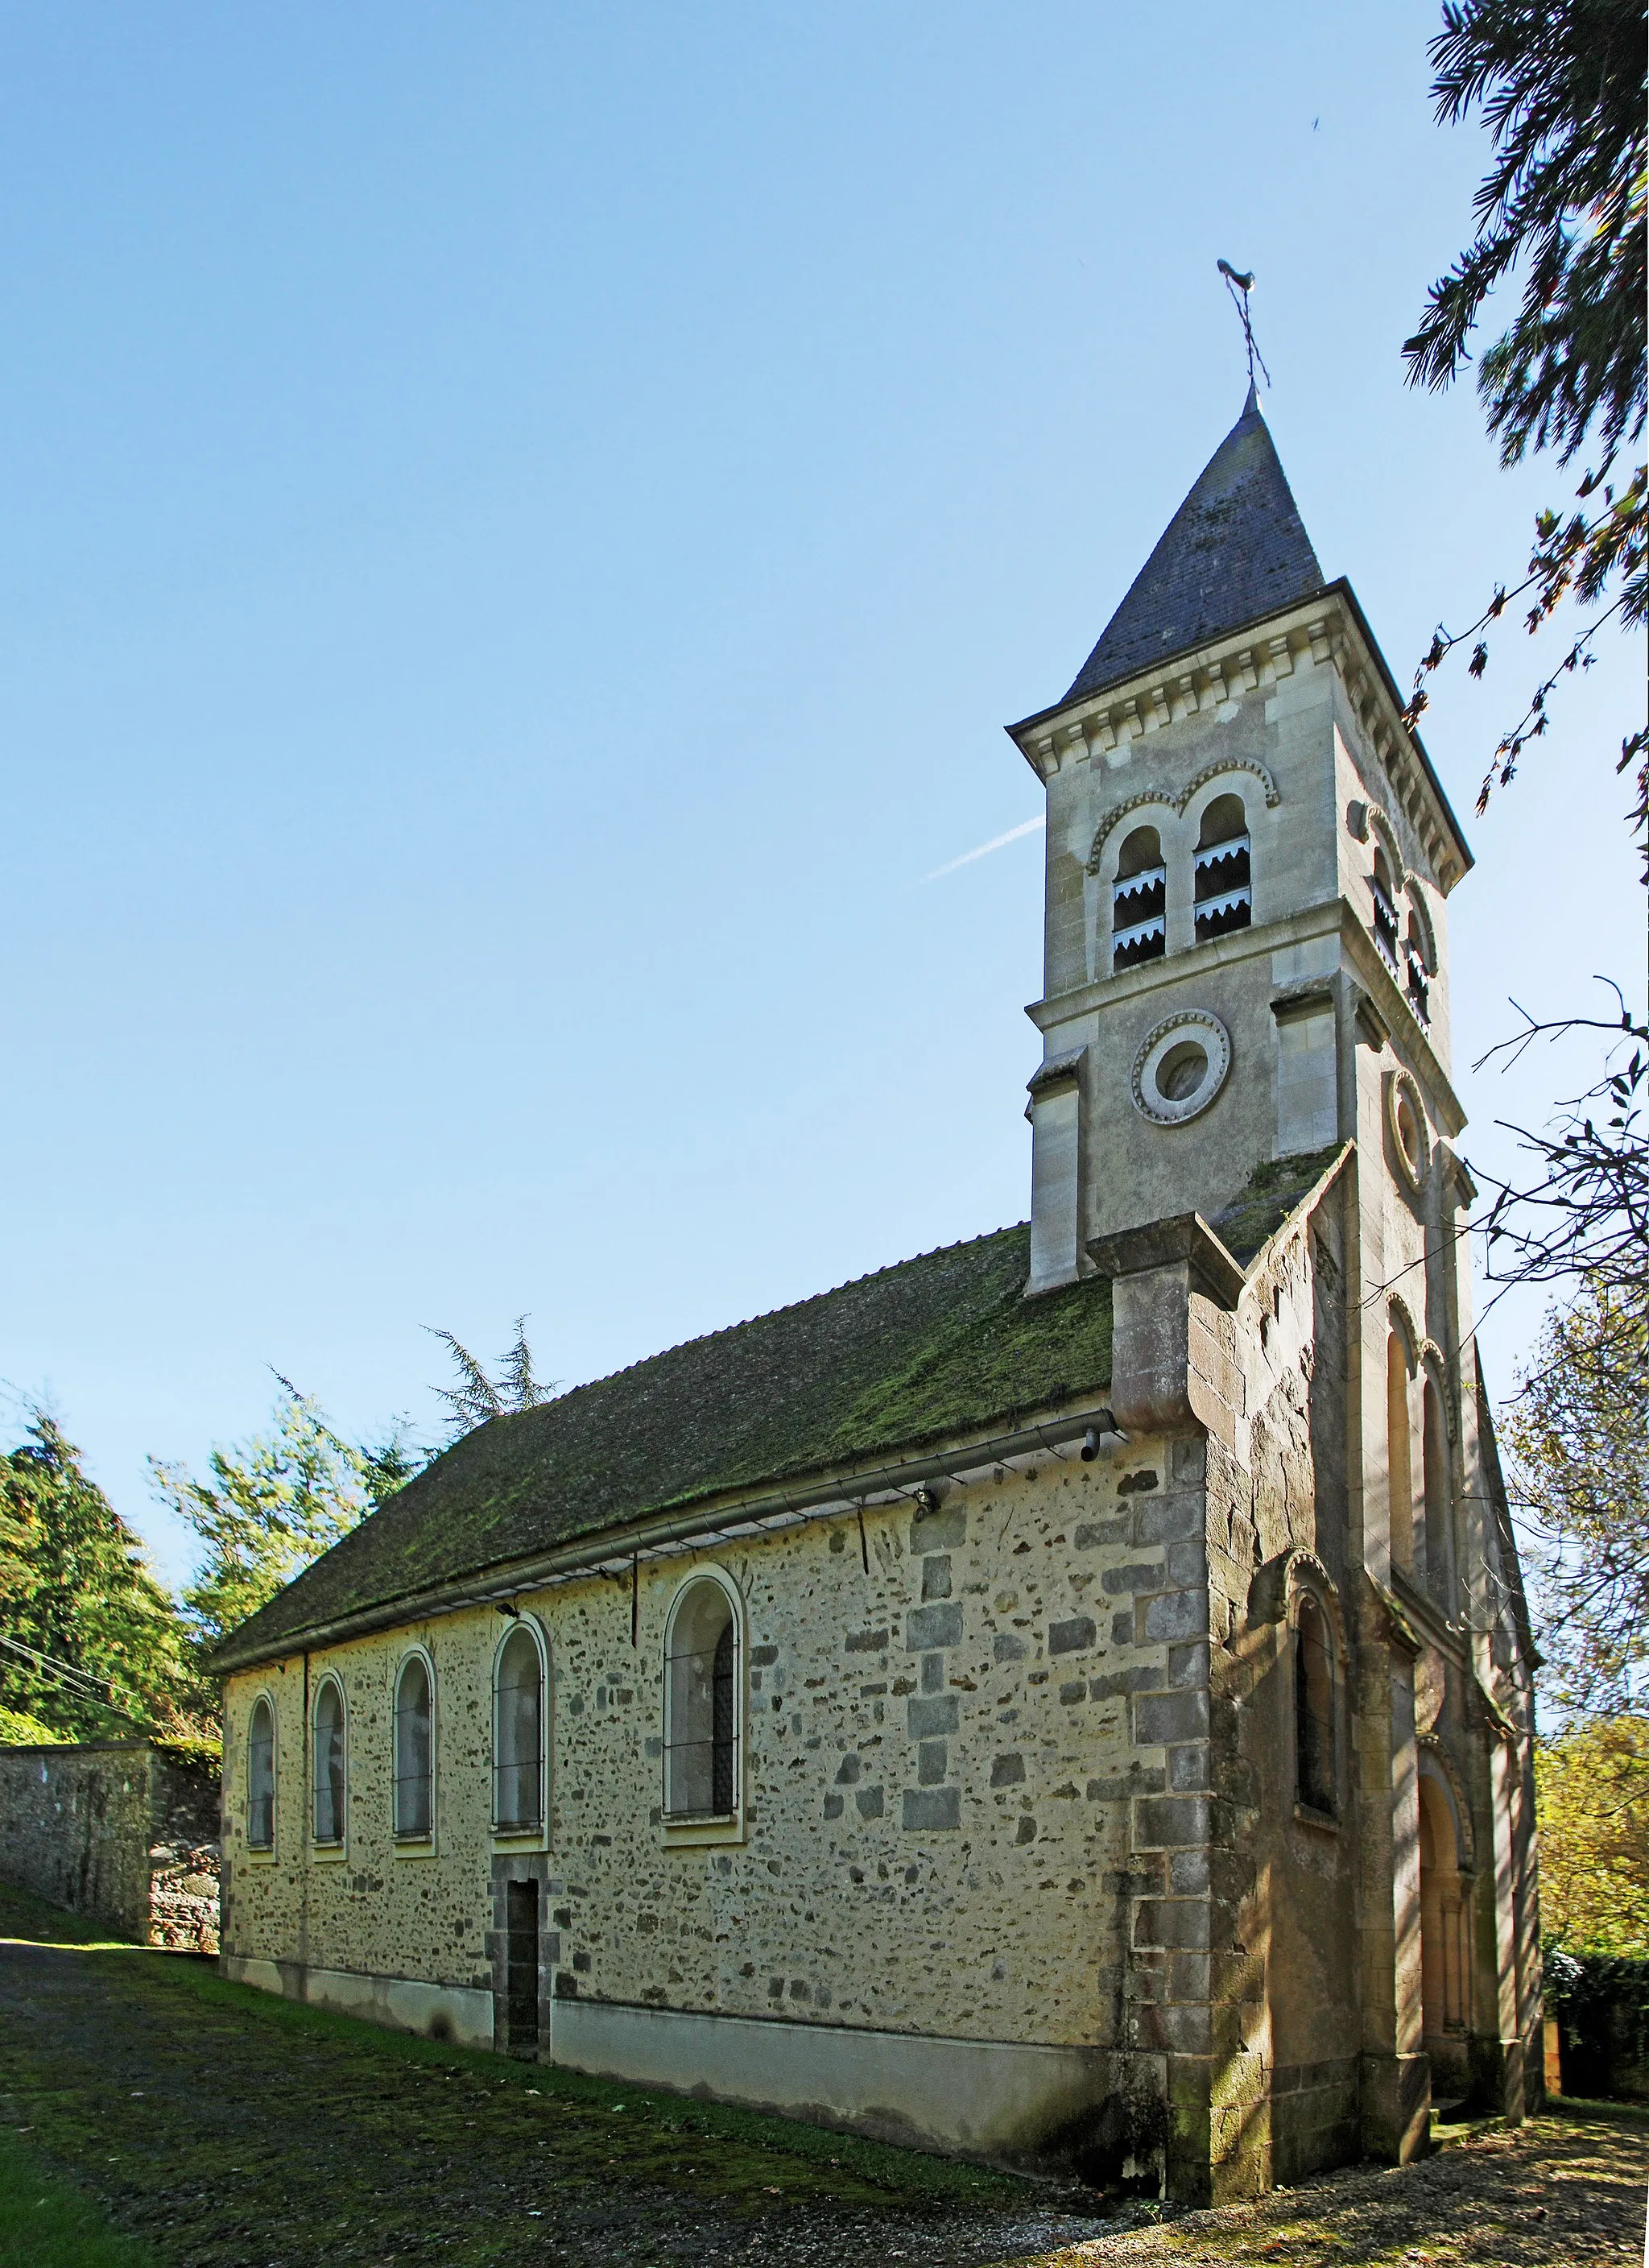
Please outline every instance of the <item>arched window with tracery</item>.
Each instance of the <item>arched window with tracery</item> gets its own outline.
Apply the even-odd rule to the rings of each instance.
[[[329,1675],[321,1679],[316,1696],[313,1715],[313,1839],[318,1845],[337,1845],[344,1841],[347,1802],[347,1715],[342,1686],[335,1676]]]
[[[412,1653],[403,1661],[396,1682],[394,1708],[394,1833],[400,1838],[428,1839],[433,1830],[434,1749],[433,1687],[428,1660],[420,1653]]]
[[[536,1631],[519,1617],[499,1646],[495,1666],[494,1753],[494,1825],[506,1832],[532,1832],[542,1826],[544,1793],[544,1662]]]
[[[689,1583],[678,1599],[668,1624],[666,1651],[665,1810],[674,1819],[726,1819],[739,1810],[740,1719],[739,1617],[729,1588],[713,1577],[702,1577]]]
[[[1323,1609],[1310,1592],[1300,1592],[1296,1610],[1294,1678],[1297,1801],[1309,1808],[1330,1815],[1336,1811],[1336,1741],[1334,1667],[1331,1639]]]
[[[274,1848],[276,1793],[276,1728],[273,1706],[268,1696],[259,1696],[249,1719],[247,1743],[247,1841],[251,1849],[267,1851]]]
[[[1194,860],[1195,934],[1199,943],[1250,926],[1252,920],[1252,883],[1250,846],[1244,805],[1240,796],[1226,792],[1213,799],[1204,812]]]
[[[1166,951],[1166,870],[1159,832],[1153,826],[1134,828],[1123,843],[1112,893],[1113,933],[1113,973],[1162,957]]]
[[[1378,949],[1394,977],[1399,975],[1399,925],[1391,864],[1382,845],[1374,849],[1371,882],[1373,935]]]

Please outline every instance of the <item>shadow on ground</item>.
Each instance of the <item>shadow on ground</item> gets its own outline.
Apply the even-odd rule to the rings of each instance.
[[[990,2171],[791,2124],[400,2036],[231,1984],[199,1959],[97,1942],[92,1930],[21,1894],[0,1889],[0,2114],[37,2163],[96,2202],[169,2268],[343,2268],[342,2264],[574,2264],[895,2262],[927,2268],[970,2268],[1035,2254],[1100,2227],[1085,2200]]]

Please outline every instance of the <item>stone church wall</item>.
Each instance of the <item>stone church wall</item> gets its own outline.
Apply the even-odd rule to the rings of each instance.
[[[949,1490],[930,1517],[877,1511],[811,1522],[715,1555],[738,1585],[748,1613],[746,1840],[703,1847],[667,1846],[660,1820],[662,1645],[666,1610],[692,1557],[642,1565],[632,1649],[630,1581],[592,1577],[518,1600],[547,1632],[553,1673],[551,1834],[538,1859],[489,1826],[492,1654],[505,1625],[496,1612],[466,1611],[232,1679],[226,1695],[226,1847],[232,1872],[225,1953],[236,1971],[290,1992],[328,1995],[397,2021],[481,2037],[497,1977],[493,1903],[498,1870],[531,1867],[546,1889],[542,2031],[556,2058],[610,2068],[660,2036],[643,2011],[770,2025],[1063,2051],[1042,2081],[1020,2083],[1020,2133],[972,2134],[973,2146],[1010,2146],[1118,2093],[1160,2100],[1174,2028],[1164,2004],[1167,1961],[1136,1955],[1131,1902],[1143,1885],[1187,1874],[1173,1853],[1206,1840],[1206,1571],[1200,1460],[1137,1440],[1096,1463],[1050,1454],[1031,1472]],[[437,1837],[430,1856],[399,1852],[389,1830],[391,1711],[395,1668],[415,1641],[434,1658],[438,1690]],[[308,1852],[304,1815],[305,1698],[328,1668],[342,1674],[350,1708],[348,1837],[336,1859]],[[279,1729],[276,1851],[248,1853],[243,1834],[245,1727],[260,1690],[275,1700]],[[854,2111],[857,2123],[931,2133],[920,2108],[902,2110],[894,2074],[890,2101]],[[397,2015],[387,1979],[445,1990],[401,1994]]]

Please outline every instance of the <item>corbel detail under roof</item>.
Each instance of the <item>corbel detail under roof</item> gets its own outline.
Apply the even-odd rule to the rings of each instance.
[[[1191,715],[1218,709],[1254,690],[1268,689],[1299,670],[1330,663],[1337,667],[1351,705],[1429,858],[1446,896],[1474,861],[1417,734],[1403,723],[1401,697],[1349,584],[1343,578],[1287,609],[1233,631],[1152,669],[1008,727],[1010,736],[1044,784],[1069,763],[1090,761]]]

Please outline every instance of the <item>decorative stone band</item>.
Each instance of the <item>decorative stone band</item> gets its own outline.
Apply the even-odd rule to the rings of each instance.
[[[1294,1600],[1302,1589],[1309,1589],[1329,1614],[1343,1659],[1346,1635],[1338,1589],[1326,1565],[1314,1555],[1295,1546],[1263,1564],[1254,1573],[1248,1592],[1248,1617],[1250,1624],[1274,1624],[1292,1620]]]
[[[1200,1115],[1216,1100],[1229,1073],[1232,1050],[1227,1029],[1211,1012],[1183,1010],[1162,1020],[1146,1035],[1136,1057],[1130,1079],[1134,1104],[1147,1119],[1163,1127],[1182,1124]]]
[[[1425,1110],[1417,1084],[1407,1071],[1399,1069],[1385,1074],[1385,1115],[1393,1161],[1403,1183],[1417,1196],[1424,1187],[1430,1162],[1430,1145]]]
[[[1281,798],[1275,778],[1267,767],[1256,758],[1232,755],[1200,770],[1176,795],[1160,790],[1138,793],[1112,805],[1103,814],[1095,833],[1086,869],[1091,875],[1098,873],[1104,843],[1117,823],[1130,813],[1151,805],[1182,814],[1198,791],[1218,777],[1249,773],[1261,782],[1267,807],[1276,807]]]

